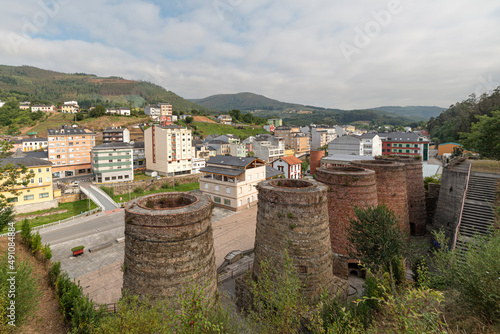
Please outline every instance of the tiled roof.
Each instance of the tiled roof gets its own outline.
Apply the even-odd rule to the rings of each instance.
[[[292,165],[301,164],[302,162],[301,160],[296,157],[292,155],[293,156],[286,156],[279,158],[281,159],[287,163],[287,164]]]
[[[9,157],[0,160],[0,166],[4,166],[8,164],[12,164],[15,165],[19,164],[23,165],[27,167],[44,166],[52,166],[51,162],[34,157],[30,157],[18,149],[16,152],[15,152]]]

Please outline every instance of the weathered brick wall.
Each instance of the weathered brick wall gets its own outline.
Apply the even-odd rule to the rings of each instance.
[[[316,180],[324,184],[328,187],[328,201],[329,223],[331,245],[333,253],[341,255],[337,257],[334,263],[334,272],[336,275],[346,279],[348,278],[347,262],[348,258],[348,245],[346,230],[349,223],[349,218],[355,217],[354,210],[355,205],[356,207],[377,206],[377,189],[375,171],[357,167],[330,167],[328,168],[318,168],[316,175]]]
[[[410,227],[413,226],[414,231],[414,235],[420,236],[426,234],[426,217],[425,190],[423,178],[423,171],[421,159],[413,157],[391,156],[386,156],[382,157],[376,157],[379,159],[383,158],[383,159],[395,161],[402,163],[405,167],[409,216]]]
[[[439,196],[440,184],[434,183],[429,183],[428,186],[428,191],[425,192],[426,199],[427,225],[431,225],[435,214]]]
[[[138,295],[141,299],[149,296],[153,301],[165,296],[175,297],[189,284],[205,286],[205,295],[209,298],[214,297],[217,289],[216,273],[211,222],[212,204],[207,197],[198,192],[187,193],[168,193],[143,196],[128,203],[125,209],[125,251],[123,285],[123,291]]]
[[[370,160],[365,160],[352,163],[356,166],[375,171],[377,191],[378,204],[385,204],[388,208],[394,212],[399,221],[400,227],[403,232],[409,236],[410,236],[409,214],[407,194],[406,175],[404,165],[400,163],[392,161]]]
[[[268,258],[279,273],[284,267],[284,250],[287,249],[301,280],[305,283],[304,294],[309,301],[316,301],[325,289],[334,294],[343,282],[332,274],[332,257],[328,215],[327,196],[327,188],[316,181],[310,181],[286,179],[284,180],[271,180],[263,181],[258,184],[258,207],[253,274],[254,278],[258,280],[262,273],[261,262]]]

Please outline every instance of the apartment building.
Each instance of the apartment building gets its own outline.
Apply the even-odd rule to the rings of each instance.
[[[20,102],[19,105],[19,109],[22,110],[28,110],[30,109],[30,105],[31,103],[26,101],[24,102]]]
[[[292,147],[293,138],[294,134],[299,133],[301,129],[297,126],[289,125],[283,125],[275,128],[274,134],[276,137],[280,137],[284,138],[286,147]]]
[[[284,138],[280,137],[273,136],[269,134],[260,134],[256,136],[250,136],[242,142],[246,145],[251,144],[252,151],[254,152],[255,156],[259,158],[264,161],[269,163],[280,157],[285,156],[285,142]]]
[[[286,156],[277,159],[272,162],[272,167],[284,173],[285,178],[296,179],[302,179],[302,168],[301,170],[302,161],[294,156]]]
[[[203,158],[193,158],[192,163],[192,172],[193,174],[202,172],[200,170],[206,166],[206,160]]]
[[[117,109],[106,109],[106,114],[113,114],[126,116],[130,116],[131,114],[131,110],[128,108],[119,108]]]
[[[231,125],[232,121],[232,117],[228,115],[223,114],[223,115],[218,116],[217,121],[222,124]]]
[[[130,132],[127,128],[115,127],[107,127],[103,132],[103,143],[118,142],[130,143]]]
[[[34,112],[40,111],[45,112],[54,112],[56,111],[56,107],[53,105],[42,105],[36,104],[31,107],[31,111]]]
[[[133,168],[133,145],[123,142],[109,142],[96,146],[92,148],[92,168],[94,181],[100,183],[107,183],[127,181],[133,181],[134,177]]]
[[[380,133],[378,134],[382,141],[382,155],[392,155],[415,156],[421,156],[423,161],[427,161],[429,152],[429,140],[425,137],[413,132],[408,133],[404,132],[395,132],[391,133]]]
[[[152,120],[156,121],[160,121],[162,124],[160,125],[166,126],[171,124],[172,122],[172,105],[167,103],[159,103],[155,105],[147,105],[144,110],[144,113],[149,116],[150,116]]]
[[[22,151],[25,152],[40,150],[44,150],[47,149],[47,138],[25,138],[21,140],[22,144]]]
[[[58,207],[58,201],[54,200],[52,184],[52,163],[48,161],[33,157],[29,157],[19,149],[9,157],[0,160],[0,165],[4,166],[8,164],[18,165],[18,164],[26,166],[34,175],[26,186],[20,185],[14,188],[19,192],[15,194],[8,192],[1,193],[7,198],[7,202],[12,204],[16,213],[23,213],[47,209]]]
[[[77,101],[67,101],[61,106],[60,111],[61,109],[62,113],[72,113],[70,114],[78,113],[79,111],[79,106]]]
[[[200,184],[200,190],[212,200],[216,206],[223,207],[235,211],[239,211],[248,208],[257,204],[257,197],[258,193],[256,186],[259,182],[266,179],[266,164],[263,160],[255,158],[247,157],[218,156],[212,158],[206,163],[206,167],[200,169],[202,175],[199,180]]]
[[[192,130],[176,125],[160,126],[156,125],[147,129],[144,134],[145,143],[146,163],[147,169],[155,171],[168,176],[183,174],[190,174],[192,169]]]
[[[55,177],[65,177],[92,173],[91,156],[91,148],[95,146],[95,133],[88,129],[64,125],[53,129],[47,129],[49,159],[53,166],[52,170]]]
[[[346,135],[337,138],[328,143],[328,154],[331,155],[337,154],[346,155],[364,155],[364,150],[362,138],[360,136],[352,135]]]
[[[363,146],[364,155],[377,156],[383,155],[382,154],[382,141],[380,137],[379,137],[377,133],[365,133],[361,135]]]
[[[144,142],[130,142],[133,146],[133,168],[135,169],[142,168],[146,168],[146,167],[145,147]]]
[[[293,134],[290,148],[293,149],[295,154],[300,156],[305,154],[309,152],[310,150],[310,137],[307,135],[303,133],[299,132]]]
[[[317,150],[322,147],[326,145],[336,138],[341,136],[346,133],[344,131],[341,127],[334,127],[317,125],[319,126],[311,127],[310,132],[310,150]]]

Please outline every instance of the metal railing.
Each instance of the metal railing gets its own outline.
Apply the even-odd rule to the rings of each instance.
[[[461,224],[465,202],[467,196],[467,192],[468,190],[472,164],[469,164],[468,169],[466,184],[463,195],[462,202],[459,219],[458,222],[455,232],[454,236],[453,245],[452,249],[456,249],[456,245],[458,240],[459,231]]]

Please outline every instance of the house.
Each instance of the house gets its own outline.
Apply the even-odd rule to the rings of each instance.
[[[36,104],[31,107],[31,111],[34,112],[40,111],[45,112],[54,112],[56,111],[56,107],[53,105],[44,105]]]
[[[106,109],[106,114],[115,114],[119,115],[130,116],[131,114],[131,110],[128,108],[119,108],[117,109]]]
[[[248,152],[247,151],[246,145],[237,143],[231,143],[230,146],[230,153],[228,153],[232,156],[239,157],[246,157]]]
[[[346,135],[337,138],[328,143],[328,151],[329,155],[335,154],[354,155],[364,155],[363,143],[361,137],[356,135]]]
[[[9,144],[13,146],[12,147],[10,150],[10,152],[14,152],[21,148],[22,151],[23,144],[22,139],[13,139],[9,141]]]
[[[130,141],[130,132],[127,128],[115,127],[107,127],[103,132],[103,143],[116,142],[122,142],[129,143]]]
[[[43,150],[47,149],[47,138],[26,138],[22,139],[22,151],[25,152],[32,151]]]
[[[232,117],[228,115],[223,114],[223,115],[218,116],[217,121],[222,124],[231,125],[232,121]]]
[[[219,137],[219,134],[209,134],[211,135],[207,135],[203,141],[206,143],[211,142],[211,141],[217,139],[215,138]]]
[[[226,141],[214,139],[208,143],[210,146],[216,149],[217,155],[231,155],[231,144],[230,144]]]
[[[197,158],[201,158],[205,160],[209,160],[212,157],[217,155],[217,150],[207,144],[200,144],[202,145],[198,145],[194,146],[194,157]]]
[[[282,119],[278,118],[271,118],[273,119],[268,119],[267,122],[268,125],[272,125],[276,128],[283,125]]]
[[[193,174],[198,173],[200,173],[200,170],[206,166],[206,160],[203,158],[193,158],[192,163],[192,172]]]
[[[251,136],[244,140],[243,144],[252,144],[252,150],[256,156],[266,162],[271,162],[280,157],[285,156],[285,142],[284,138],[278,137],[268,134],[260,134],[256,136]]]
[[[237,136],[233,134],[224,134],[226,135],[221,135],[215,138],[215,140],[220,140],[225,141],[231,144],[239,144],[240,142],[240,138]]]
[[[79,111],[79,106],[77,101],[67,101],[62,105],[61,105],[60,109],[62,113],[72,113],[70,114],[78,113]]]
[[[363,145],[363,149],[364,155],[374,156],[378,156],[382,155],[382,141],[380,137],[379,137],[377,133],[365,133],[361,135],[361,137]]]
[[[202,175],[199,180],[200,186],[200,190],[204,194],[211,198],[215,205],[235,211],[239,211],[256,205],[258,192],[256,186],[259,182],[266,179],[266,165],[264,161],[259,158],[223,156],[218,155],[206,162],[206,167],[200,169]]]
[[[156,125],[145,130],[144,135],[145,142],[146,164],[147,169],[159,172],[164,175],[169,176],[184,174],[190,174],[192,169],[192,133],[191,129],[185,128],[175,125],[160,126]]]
[[[92,150],[92,162],[93,178],[95,182],[102,183],[108,183],[128,181],[133,181],[134,177],[133,168],[133,145],[123,142],[109,142],[93,147]]]
[[[48,149],[49,159],[53,166],[52,171],[55,177],[65,177],[86,174],[92,173],[91,156],[91,150],[95,145],[95,133],[90,130],[83,127],[73,127],[65,125],[55,128],[47,129]]]
[[[302,179],[302,173],[301,169],[302,161],[294,156],[286,156],[277,159],[272,162],[272,167],[284,173],[285,178],[296,179]]]
[[[132,146],[133,144],[133,168],[135,169],[142,168],[146,168],[145,147],[144,142],[136,142],[131,142]]]
[[[54,199],[52,179],[52,163],[35,157],[29,157],[19,149],[9,157],[0,160],[0,164],[2,167],[8,164],[17,165],[24,165],[34,174],[26,186],[20,185],[13,188],[19,192],[15,194],[6,191],[1,193],[7,200],[7,202],[12,204],[17,214],[53,208],[58,208],[58,201]]]
[[[419,135],[419,134],[411,132],[394,132],[390,133],[380,133],[378,134],[382,141],[382,155],[391,155],[414,156],[421,156],[423,161],[428,161],[429,147],[429,140],[425,137]]]
[[[19,109],[22,110],[28,110],[30,109],[30,105],[31,103],[26,101],[24,102],[20,102],[19,105]]]

